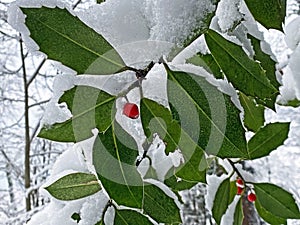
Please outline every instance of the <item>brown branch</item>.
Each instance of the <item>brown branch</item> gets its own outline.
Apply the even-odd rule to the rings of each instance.
[[[78,0],[72,7],[72,8],[74,11],[76,7],[80,4],[82,0]]]
[[[48,100],[50,99],[46,100],[32,104],[28,106],[29,108],[41,105],[49,102],[51,100]]]
[[[36,69],[34,73],[31,78],[27,81],[27,88],[29,87],[32,82],[36,77],[39,73],[39,72],[46,61],[46,58],[44,58]]]
[[[228,162],[229,162],[233,169],[239,177],[243,180],[245,179],[243,177],[239,171],[236,167],[233,161],[227,158]]]
[[[31,145],[30,138],[30,134],[29,113],[29,96],[27,78],[24,49],[23,46],[23,42],[20,34],[20,42],[19,40],[21,56],[22,64],[23,79],[24,91],[24,107],[25,113],[24,111],[25,127],[25,150],[24,165],[25,169],[24,176],[25,189],[29,189],[30,187],[30,147],[31,149],[30,143]],[[25,198],[26,202],[26,211],[30,211],[31,209],[31,203],[30,196],[26,196]]]

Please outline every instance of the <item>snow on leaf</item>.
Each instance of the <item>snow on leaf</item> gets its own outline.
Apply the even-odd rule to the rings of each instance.
[[[50,59],[56,60],[73,69],[80,74],[86,73],[91,74],[110,74],[115,73],[123,69],[125,65],[122,59],[114,49],[102,36],[86,25],[76,17],[75,17],[65,9],[41,7],[43,8],[24,8],[20,9],[26,14],[26,24],[30,31],[31,36],[39,46],[41,51],[47,54]]]
[[[257,131],[264,125],[265,118],[264,117],[264,107],[261,105],[257,104],[253,98],[247,96],[241,92],[240,91],[239,96],[240,102],[244,109],[244,123],[248,130],[256,132]]]
[[[286,0],[266,0],[262,1],[258,0],[244,0],[255,19],[267,28],[273,28],[282,31],[282,25],[284,22],[285,17],[286,13]]]
[[[51,140],[65,142],[76,142],[84,140],[92,136],[91,129],[97,128],[101,132],[105,131],[110,125],[112,120],[113,106],[114,105],[115,97],[107,93],[96,88],[91,87],[87,86],[78,86],[66,91],[60,99],[59,103],[65,102],[67,105],[73,116],[65,122],[55,124],[50,126],[44,125],[40,132],[37,136]]]
[[[274,94],[278,92],[274,86],[270,82],[260,64],[249,58],[245,52],[243,51],[242,47],[235,44],[229,41],[224,38],[219,34],[213,30],[209,30],[205,35],[206,42],[214,58],[228,79],[233,85],[236,88],[241,91],[248,96],[248,95],[262,99],[262,100],[271,98]]]
[[[219,91],[216,87],[212,85],[203,77],[180,71],[173,71],[166,65],[165,65],[168,75],[168,100],[172,103],[174,108],[179,112],[181,125],[182,129],[198,146],[209,154],[213,154],[223,158],[230,157],[247,158],[248,156],[244,132],[245,132],[240,120],[239,111],[232,102],[228,96]],[[181,152],[185,155],[184,151]]]

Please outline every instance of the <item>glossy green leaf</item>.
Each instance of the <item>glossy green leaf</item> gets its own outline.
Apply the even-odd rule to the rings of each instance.
[[[141,112],[142,124],[147,137],[151,140],[154,133],[157,133],[163,140],[166,144],[166,153],[172,152],[176,149],[180,149],[185,160],[184,164],[177,168],[172,168],[169,174],[170,178],[165,181],[172,189],[177,190],[185,189],[194,185],[199,182],[205,182],[206,174],[206,168],[200,170],[200,163],[204,156],[203,150],[197,146],[193,140],[188,135],[185,131],[181,129],[179,125],[180,119],[176,111],[175,115],[168,109],[154,101],[144,98],[141,102]],[[173,112],[177,110],[174,107]],[[179,183],[178,180],[182,180]]]
[[[271,98],[273,94],[278,92],[267,77],[265,72],[259,63],[249,58],[245,52],[243,51],[242,47],[236,44],[229,41],[213,30],[209,30],[205,35],[206,42],[214,58],[228,79],[233,85],[236,88],[241,91],[248,96],[257,97],[261,99]]]
[[[97,0],[97,4],[101,4],[102,3],[106,1],[104,0]]]
[[[257,104],[253,98],[247,96],[241,92],[239,92],[239,99],[241,104],[244,109],[244,124],[250,132],[251,131],[255,132],[258,131],[264,124],[265,119],[264,116],[264,107],[261,105]]]
[[[152,218],[159,223],[174,224],[181,224],[180,210],[177,206],[172,198],[165,194],[161,189],[156,186],[151,184],[145,183],[144,190],[144,213],[148,215]]]
[[[44,126],[41,130],[38,136],[44,138],[56,141],[67,142],[76,142],[84,140],[92,136],[91,129],[97,128],[101,132],[105,131],[110,125],[112,121],[113,105],[114,105],[115,97],[107,93],[96,88],[91,87],[87,86],[77,86],[65,92],[61,98],[60,97],[59,103],[65,102],[67,105],[73,116],[65,122],[59,123],[49,126]]]
[[[249,151],[249,159],[254,159],[269,155],[270,153],[271,152],[284,143],[288,136],[290,123],[272,123],[270,124],[265,125],[267,126],[261,128],[249,141],[248,145]]]
[[[230,186],[229,201],[230,203],[233,202],[234,199],[237,194],[237,189],[236,182],[235,180],[230,182]]]
[[[284,106],[288,106],[295,107],[295,108],[300,106],[300,101],[297,99],[292,99],[294,100],[290,100],[286,103],[279,102],[278,104]]]
[[[136,159],[138,155],[137,145],[135,141],[117,122],[113,122],[109,128],[103,133],[99,133],[94,143],[93,150],[93,164],[103,187],[111,198],[118,204],[130,207],[141,208],[143,199],[143,184],[141,176],[138,172],[135,165]]]
[[[253,36],[249,34],[247,34],[247,36],[251,41],[255,53],[254,55],[254,59],[260,62],[261,65],[266,72],[266,75],[270,81],[273,86],[278,90],[280,86],[279,82],[277,81],[276,74],[276,62],[272,59],[270,55],[269,55],[264,52],[263,51],[261,47],[261,41],[257,39]],[[279,90],[278,93],[279,95]]]
[[[271,28],[277,29],[283,31],[282,26],[284,22],[285,17],[286,13],[286,0],[266,0],[262,1],[258,0],[244,0],[255,19],[268,29]]]
[[[224,215],[228,207],[231,203],[233,200],[233,199],[230,193],[232,192],[231,190],[231,186],[229,178],[224,180],[223,180],[218,189],[214,198],[213,206],[212,211],[213,218],[214,218],[217,224],[220,224],[222,216]]]
[[[204,153],[199,147],[196,147],[196,148],[193,154],[189,160],[183,164],[178,167],[169,169],[171,170],[166,174],[167,179],[163,182],[168,186],[174,191],[179,191],[189,189],[194,186],[199,182],[206,183],[206,170],[208,166]]]
[[[208,153],[224,158],[228,157],[235,158],[248,158],[245,136],[245,131],[241,123],[239,115],[240,112],[231,101],[229,96],[225,95],[212,85],[203,77],[188,73],[177,71],[173,71],[165,65],[168,75],[168,97],[169,101],[178,112],[180,116],[180,123],[182,130],[182,135],[185,135],[190,138],[194,142],[187,140],[193,150],[198,145],[200,149],[204,150]],[[181,148],[183,154],[187,154]],[[194,146],[191,145],[195,142]]]
[[[261,206],[261,205],[258,199],[255,202],[255,206],[258,213],[261,218],[268,223],[274,225],[282,225],[282,224],[286,225],[287,223],[287,219],[281,218],[274,215]]]
[[[114,224],[117,225],[151,225],[154,223],[151,223],[147,217],[135,211],[131,210],[116,210],[115,213]]]
[[[122,59],[112,46],[99,34],[85,24],[78,18],[74,16],[66,9],[41,7],[43,8],[20,8],[26,14],[26,25],[29,29],[31,38],[39,45],[41,51],[47,54],[48,58],[51,59],[56,60],[73,69],[79,74],[110,74],[115,73],[123,69],[125,65]]]
[[[295,200],[291,194],[285,190],[273,184],[265,183],[256,183],[258,184],[254,184],[255,191],[260,204],[264,209],[272,214],[277,217],[288,219],[300,219],[300,212]]]
[[[140,105],[142,123],[144,131],[149,141],[152,142],[153,137],[154,133],[158,134],[163,141],[167,143],[166,148],[166,153],[174,152],[178,146],[179,138],[180,140],[181,130],[178,121],[174,120],[171,113],[168,109],[161,105],[156,102],[149,99],[143,98],[141,101],[141,107]]]
[[[237,204],[235,209],[233,221],[233,225],[242,225],[243,223],[244,216],[243,212],[242,199],[241,197]]]
[[[207,54],[205,55],[198,53],[198,54],[191,58],[187,60],[187,63],[189,63],[202,67],[210,73],[212,73],[216,79],[223,79],[224,77],[219,66],[214,59],[211,54]]]
[[[96,177],[92,174],[80,173],[74,173],[65,176],[59,179],[49,186],[45,188],[52,196],[60,200],[74,200],[89,196],[101,190],[101,188],[98,182]]]

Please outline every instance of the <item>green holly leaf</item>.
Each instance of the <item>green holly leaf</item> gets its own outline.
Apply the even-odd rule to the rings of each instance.
[[[189,189],[194,186],[199,182],[206,183],[206,170],[208,166],[203,150],[202,150],[198,147],[196,147],[195,151],[189,159],[189,160],[185,162],[181,165],[178,167],[169,169],[171,170],[166,174],[167,179],[163,182],[168,186],[174,191],[179,191]],[[184,146],[190,146],[190,144],[186,143],[188,144]],[[184,152],[184,147],[183,150]]]
[[[277,104],[284,106],[288,106],[295,107],[296,108],[300,106],[300,100],[296,99],[292,99],[294,100],[289,100],[289,101],[285,103],[280,102]]]
[[[224,76],[219,66],[214,59],[211,54],[207,54],[205,55],[198,53],[198,54],[191,58],[187,60],[187,63],[189,63],[202,67],[210,73],[212,73],[216,79],[223,79],[224,77]]]
[[[49,58],[58,61],[74,70],[79,74],[112,74],[125,69],[125,64],[120,56],[112,46],[99,34],[85,24],[78,18],[74,16],[66,9],[41,7],[42,8],[20,8],[26,14],[26,25],[30,31],[30,36],[39,46],[41,51],[45,53]]]
[[[228,80],[232,83],[234,87],[241,91],[246,95],[256,97],[263,100],[271,98],[274,94],[278,92],[276,88],[272,85],[267,77],[265,72],[259,63],[249,58],[245,52],[243,51],[242,47],[227,40],[219,34],[213,30],[209,30],[205,35],[206,42],[214,58],[226,76]]]
[[[152,141],[152,137],[154,133],[158,134],[166,144],[166,153],[172,152],[177,149],[180,149],[185,160],[183,164],[177,168],[172,168],[169,173],[172,177],[164,182],[174,189],[173,190],[185,189],[186,185],[181,185],[185,182],[188,186],[193,185],[199,182],[205,182],[206,174],[206,168],[200,170],[200,163],[204,156],[204,152],[187,134],[184,130],[181,130],[180,124],[180,118],[174,107],[172,107],[174,114],[168,109],[154,101],[144,98],[141,102],[141,112],[142,124],[146,135],[150,142]],[[179,178],[181,181],[177,182]]]
[[[248,158],[245,136],[245,131],[241,123],[239,115],[240,112],[231,101],[229,96],[225,95],[212,85],[203,77],[184,72],[171,70],[167,65],[165,65],[168,75],[168,100],[178,112],[180,118],[181,134],[190,138],[184,138],[183,140],[188,142],[190,146],[186,151],[190,151],[189,156],[191,156],[196,146],[210,154],[216,155],[222,158],[230,157],[233,158]],[[187,154],[181,148],[182,154]]]
[[[256,209],[260,217],[265,221],[270,224],[275,225],[282,225],[282,224],[286,225],[287,223],[287,219],[278,217],[274,215],[268,211],[264,208],[263,208],[258,199],[256,199],[255,204]]]
[[[267,0],[263,1],[257,0],[244,0],[247,5],[254,18],[264,26],[269,29],[272,28],[277,29],[283,32],[282,25],[284,22],[285,17],[286,13],[286,0]]]
[[[219,224],[220,224],[222,216],[224,215],[229,205],[232,203],[233,199],[231,193],[233,192],[231,189],[232,186],[228,177],[227,179],[223,180],[218,189],[215,196],[213,204],[212,213],[213,217],[218,225]]]
[[[247,34],[247,36],[251,41],[255,53],[254,55],[254,59],[260,62],[261,65],[265,71],[268,78],[273,86],[278,90],[279,90],[280,85],[281,84],[277,81],[276,74],[276,62],[272,59],[270,55],[269,55],[264,52],[263,51],[261,47],[261,41],[249,34]],[[277,94],[279,94],[279,91],[278,92]]]
[[[247,128],[250,131],[257,132],[264,124],[265,119],[264,116],[264,106],[260,105],[256,103],[254,98],[246,96],[246,95],[241,92],[239,92],[239,96],[240,102],[244,109],[244,124]]]
[[[147,179],[152,179],[159,180],[157,176],[157,173],[154,167],[150,165],[148,170],[144,177],[142,178]]]
[[[117,204],[130,207],[141,208],[143,200],[143,184],[141,176],[138,172],[135,165],[136,159],[138,155],[137,145],[134,139],[133,139],[115,120],[105,132],[99,133],[94,143],[93,150],[93,164],[97,173],[98,177],[101,182],[102,186],[106,191],[112,200],[113,199]]]
[[[166,193],[156,186],[148,183],[145,183],[144,190],[144,213],[148,215],[152,218],[159,223],[174,224],[181,224],[180,210],[177,206],[172,198],[165,194]]]
[[[91,130],[97,128],[101,132],[105,131],[111,125],[112,121],[113,105],[114,105],[115,97],[99,89],[87,86],[77,86],[65,92],[61,98],[60,97],[59,103],[65,102],[67,105],[73,116],[65,122],[55,124],[50,126],[46,125],[45,124],[38,135],[38,137],[44,138],[55,141],[66,142],[78,142],[86,139],[93,136]]]
[[[60,200],[74,200],[86,197],[96,193],[101,190],[101,188],[98,182],[96,177],[92,174],[80,173],[74,173],[65,176],[59,179],[49,186],[45,188],[52,196]]]
[[[254,186],[257,197],[257,201],[258,200],[260,205],[267,211],[274,215],[274,216],[286,219],[300,219],[300,212],[295,200],[291,194],[285,190],[273,184],[265,183],[255,183]]]
[[[143,98],[140,105],[142,123],[144,131],[149,141],[152,142],[154,133],[158,134],[163,141],[167,144],[165,150],[167,154],[174,151],[178,146],[179,138],[180,140],[181,130],[178,121],[174,120],[171,113],[168,109],[161,105],[156,102],[149,99]]]
[[[241,197],[237,204],[235,210],[234,214],[234,218],[233,225],[242,225],[243,223],[244,216],[243,212],[242,199]]]
[[[153,223],[151,223],[147,217],[135,211],[131,210],[115,210],[115,214],[114,223],[116,225],[138,225],[136,224],[143,225],[153,225]]]
[[[270,152],[271,152],[284,143],[288,136],[290,123],[273,123],[269,124],[265,125],[267,126],[261,128],[249,141],[248,145],[249,151],[249,159],[254,159],[266,156],[270,154]]]

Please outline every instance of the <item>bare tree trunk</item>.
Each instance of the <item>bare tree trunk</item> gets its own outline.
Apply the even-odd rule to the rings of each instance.
[[[30,138],[30,134],[29,113],[29,99],[28,86],[26,70],[25,63],[25,56],[23,46],[23,42],[20,35],[20,45],[22,64],[23,77],[24,93],[24,105],[25,133],[25,146],[24,165],[25,169],[24,176],[25,189],[27,190],[31,187],[30,183],[30,146],[31,142]],[[31,209],[31,205],[30,194],[26,194],[25,198],[26,204],[26,211],[30,211]]]
[[[8,164],[7,163],[6,170],[6,176],[8,185],[9,199],[9,200],[11,204],[14,203],[15,199],[15,197],[13,185],[13,181],[12,177],[11,166]]]

